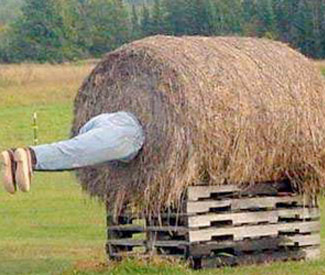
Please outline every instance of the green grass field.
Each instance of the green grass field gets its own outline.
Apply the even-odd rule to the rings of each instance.
[[[89,199],[80,189],[72,173],[36,173],[34,177],[31,193],[11,196],[0,189],[0,275],[5,274],[199,274],[232,274],[241,275],[248,274],[259,275],[276,274],[280,275],[293,274],[325,274],[325,230],[322,234],[322,260],[311,262],[297,262],[277,263],[248,267],[201,271],[197,272],[189,270],[184,264],[168,263],[157,260],[149,262],[126,261],[120,264],[106,265],[104,246],[106,240],[105,231],[105,216],[104,207],[94,199]],[[30,145],[33,140],[31,122],[33,112],[37,111],[39,118],[39,138],[42,143],[68,138],[72,114],[72,107],[74,95],[84,76],[88,74],[92,66],[87,64],[57,66],[43,65],[0,66],[0,150],[13,146]],[[325,208],[325,200],[322,200],[322,208]],[[322,224],[325,221],[323,212]]]

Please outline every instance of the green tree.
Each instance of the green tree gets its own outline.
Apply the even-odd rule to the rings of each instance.
[[[64,7],[62,11],[64,22],[65,27],[70,48],[69,47],[69,51],[76,57],[89,57],[90,55],[89,50],[92,45],[92,20],[91,16],[92,8],[92,0],[69,0],[65,2]]]
[[[10,41],[9,39],[10,35],[8,34],[8,30],[3,27],[0,32],[0,61],[7,63],[11,61],[10,48]]]
[[[150,12],[147,6],[148,5],[143,4],[142,6],[141,23],[141,30],[143,35],[146,36],[150,35],[152,32],[152,26]]]
[[[255,16],[256,18],[256,12],[257,14],[256,7],[256,1],[254,0],[244,0],[242,1],[243,19],[247,22],[248,22],[252,21]]]
[[[294,47],[298,49],[305,54],[314,57],[324,57],[325,53],[324,40],[324,26],[325,0],[319,0],[312,1],[304,0],[288,0],[284,1],[274,0],[276,4],[274,9],[276,14],[277,22],[277,27],[279,35],[279,39],[291,44]]]
[[[138,15],[136,6],[133,3],[132,7],[131,20],[131,35],[130,35],[133,41],[134,40],[140,38],[142,36],[142,32],[141,29]]]
[[[315,53],[315,57],[320,58],[324,56],[325,52],[325,50],[323,46],[323,42],[324,38],[322,35],[325,27],[324,28],[325,20],[324,22],[325,5],[325,1],[323,0],[317,0],[313,1],[309,1],[308,3],[310,6],[310,10],[312,11],[313,35],[314,48],[313,51]]]
[[[166,16],[167,26],[168,33],[175,35],[179,35],[186,34],[189,32],[187,31],[190,26],[188,26],[187,13],[186,13],[188,8],[186,0],[164,0],[163,5],[166,11]]]
[[[11,59],[18,61],[25,60],[36,60],[42,62],[48,61],[59,62],[64,60],[62,49],[65,46],[66,40],[64,29],[63,18],[60,12],[60,2],[53,0],[26,0],[22,8],[22,15],[13,23],[10,36],[12,36],[10,44],[11,50]]]
[[[265,36],[278,39],[290,44],[309,56],[316,57],[325,57],[325,0],[178,0],[11,0],[0,0],[0,5],[4,9],[0,15],[0,60],[7,62],[28,60],[61,62],[61,61],[100,55],[114,49],[127,41],[154,34],[191,35],[234,35]],[[22,11],[8,12],[8,6],[12,7],[13,3],[23,3]],[[17,18],[12,24],[7,24],[9,18]]]
[[[313,18],[312,12],[307,2],[303,0],[300,0],[298,4],[297,10],[296,10],[292,19],[290,30],[290,40],[292,44],[297,48],[304,52],[310,52],[313,47],[313,25],[312,16]]]
[[[128,13],[122,1],[120,0],[98,0],[96,1],[92,1],[90,16],[92,25],[91,26],[91,32],[92,44],[89,49],[90,53],[95,56],[99,56],[103,53],[110,51],[116,48],[129,40],[129,26]]]
[[[320,30],[321,44],[322,51],[319,56],[322,58],[324,58],[325,56],[325,1],[322,1],[322,3],[320,13],[321,17],[320,18],[321,26]]]
[[[217,13],[215,2],[212,0],[187,0],[185,3],[185,9],[184,11],[185,15],[184,22],[187,26],[186,31],[187,34],[196,35],[213,35],[217,27],[216,24],[217,20],[217,16],[216,11]]]
[[[258,34],[262,36],[267,35],[276,36],[276,17],[273,6],[273,1],[271,0],[260,0],[258,1],[257,2],[257,14],[258,22],[257,30]]]
[[[200,29],[200,33],[204,34],[205,35],[212,35],[216,34],[217,28],[217,9],[214,1],[212,0],[207,0],[203,1],[203,6],[199,15]]]
[[[166,33],[166,30],[164,18],[164,12],[162,4],[160,0],[154,0],[153,9],[152,9],[151,28],[151,34],[162,34]]]
[[[243,35],[248,36],[258,36],[257,31],[259,22],[258,21],[256,0],[243,0],[242,4],[243,16],[243,22],[242,29]]]
[[[241,34],[242,32],[243,20],[244,22],[243,15],[243,7],[241,3],[241,0],[230,0],[226,1],[220,0],[216,2],[216,6],[217,12],[216,11],[217,23],[217,34],[227,35],[228,34]]]

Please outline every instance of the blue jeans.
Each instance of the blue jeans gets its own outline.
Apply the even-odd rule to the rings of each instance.
[[[145,139],[143,130],[138,120],[133,114],[125,112],[119,112],[115,113],[105,113],[93,118],[84,125],[80,130],[78,135],[71,139],[55,143],[30,147],[34,150],[36,158],[36,164],[34,170],[42,171],[55,171],[70,170],[98,164],[110,161],[117,160],[127,162],[131,161],[138,153],[142,147]]]

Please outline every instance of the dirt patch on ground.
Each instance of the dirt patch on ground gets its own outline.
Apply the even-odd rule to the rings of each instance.
[[[107,263],[98,261],[99,260],[80,260],[75,263],[74,268],[79,271],[94,271],[99,272],[103,271],[108,270],[109,267]]]

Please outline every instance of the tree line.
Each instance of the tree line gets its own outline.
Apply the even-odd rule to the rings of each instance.
[[[286,42],[310,57],[325,58],[325,0],[157,0],[143,1],[137,0],[24,0],[19,15],[10,23],[0,27],[0,62],[11,62],[33,61],[42,62],[61,62],[83,58],[98,57],[104,53],[112,50],[127,42],[151,35],[159,34],[178,35],[203,35],[207,36],[226,35],[249,36],[265,37]]]

